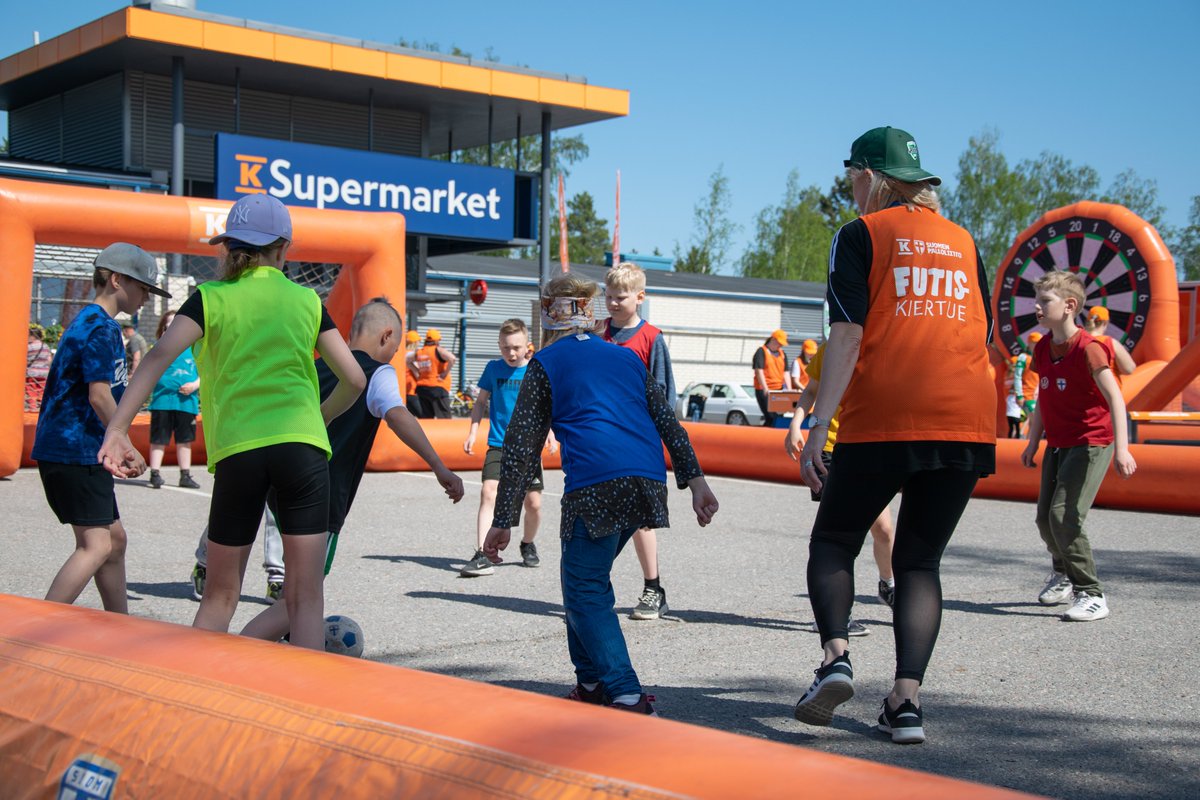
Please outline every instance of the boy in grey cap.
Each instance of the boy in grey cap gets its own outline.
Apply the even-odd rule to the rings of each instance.
[[[151,293],[170,298],[169,294],[155,286],[158,265],[149,254],[132,244],[116,243],[104,249],[94,261],[95,300],[81,311],[65,331],[49,370],[31,456],[36,460],[48,503],[62,524],[71,524],[77,545],[55,577],[45,599],[71,604],[93,578],[105,610],[127,614],[125,566],[126,532],[120,520],[114,490],[113,476],[96,461],[104,433],[127,382],[125,348],[120,327],[113,318],[118,312],[133,314],[145,303]]]

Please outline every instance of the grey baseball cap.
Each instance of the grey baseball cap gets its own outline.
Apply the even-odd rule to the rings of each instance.
[[[156,285],[159,278],[158,264],[152,256],[141,248],[128,243],[118,242],[110,245],[100,252],[94,260],[94,265],[134,279],[146,285],[151,293],[169,299],[171,295]]]
[[[227,217],[225,232],[209,239],[211,245],[232,240],[255,246],[262,246],[270,244],[280,238],[292,242],[292,225],[288,209],[276,198],[266,194],[250,194],[239,199],[231,208]]]

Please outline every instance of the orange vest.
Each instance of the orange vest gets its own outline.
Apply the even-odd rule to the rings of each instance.
[[[754,380],[754,388],[760,390],[765,389],[777,390],[783,388],[783,380],[787,363],[786,356],[782,349],[776,354],[772,354],[765,344],[760,347],[764,355],[764,366],[763,371],[766,382],[766,387],[762,386],[756,370]]]
[[[416,380],[406,362],[404,371],[405,381],[405,393],[407,397],[415,394]]]
[[[1108,335],[1094,335],[1093,338],[1106,346],[1109,354],[1109,367],[1119,386],[1123,386],[1122,376],[1117,366],[1114,352],[1114,348],[1120,345]]]
[[[894,206],[862,217],[871,237],[873,257],[868,277],[868,309],[859,358],[844,396],[838,439],[841,443],[915,441],[952,441],[990,443],[995,441],[995,389],[989,377],[986,312],[978,275],[976,246],[967,231],[928,209]]]
[[[437,352],[440,345],[434,344],[428,344],[416,350],[414,360],[419,372],[415,382],[416,386],[440,387],[450,391],[451,379],[448,371],[444,378],[439,377],[444,362],[440,357]]]

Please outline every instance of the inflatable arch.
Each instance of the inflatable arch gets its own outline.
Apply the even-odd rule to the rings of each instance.
[[[102,248],[115,241],[128,241],[151,251],[212,255],[208,239],[222,230],[230,201],[142,194],[0,179],[0,478],[20,467],[24,434],[23,388],[25,366],[22,359],[31,295],[35,243]],[[354,309],[373,296],[387,295],[403,315],[405,294],[404,221],[399,214],[308,209],[291,208],[296,241],[289,254],[296,259],[343,264],[326,306],[342,332],[347,334]],[[403,370],[403,349],[395,360]]]

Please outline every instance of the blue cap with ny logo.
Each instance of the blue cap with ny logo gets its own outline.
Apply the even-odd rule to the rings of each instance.
[[[266,194],[251,194],[241,198],[231,207],[226,221],[225,232],[211,238],[210,245],[225,242],[232,247],[237,242],[258,247],[268,245],[281,238],[292,242],[292,225],[288,209],[276,198]]]

